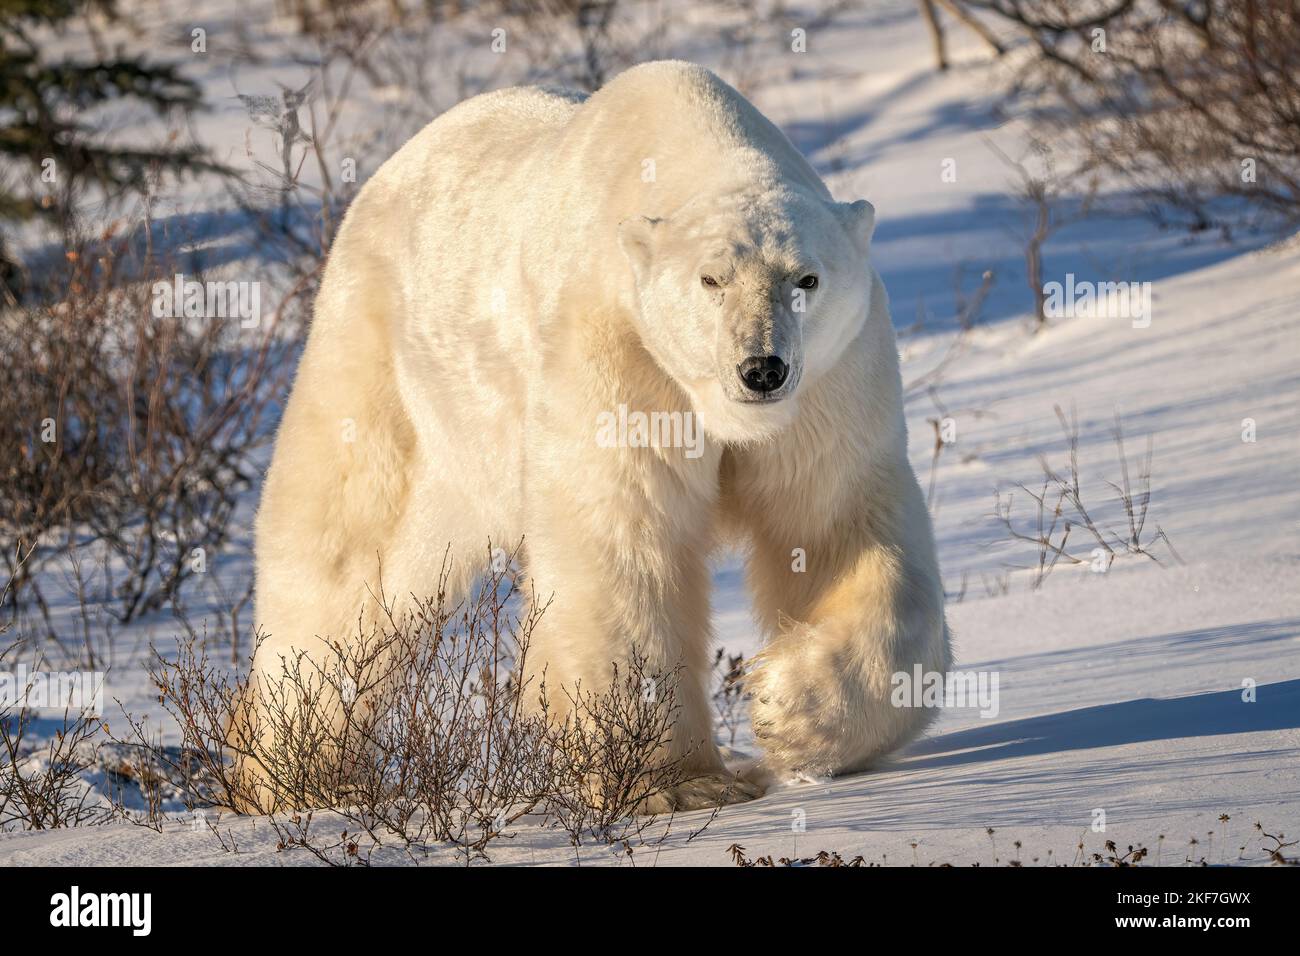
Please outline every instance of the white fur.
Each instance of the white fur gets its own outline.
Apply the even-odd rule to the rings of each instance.
[[[307,347],[279,435],[257,523],[257,624],[270,634],[256,661],[264,675],[289,651],[320,652],[319,637],[347,638],[378,579],[389,596],[431,593],[449,542],[460,594],[488,545],[525,541],[525,566],[541,596],[555,595],[534,638],[533,665],[548,667],[547,683],[598,685],[634,646],[664,668],[684,664],[683,708],[674,741],[706,777],[684,801],[691,806],[724,800],[723,766],[712,740],[708,697],[710,556],[729,540],[747,546],[750,586],[769,642],[752,677],[754,719],[770,769],[838,772],[861,768],[918,732],[928,715],[889,705],[889,676],[914,666],[943,671],[950,660],[942,594],[926,507],[908,462],[896,348],[883,287],[868,261],[872,211],[867,203],[839,204],[786,138],[735,91],[701,67],[656,62],[630,69],[591,97],[516,88],[472,98],[430,124],[381,168],[353,203],[330,254]],[[624,404],[631,410],[697,412],[706,434],[702,456],[677,448],[608,448],[596,444],[598,417]],[[748,405],[734,367],[746,354],[782,354],[792,371],[781,401]],[[792,309],[794,283],[810,272],[820,279],[801,314]],[[796,547],[807,553],[807,571],[791,570]],[[705,271],[721,280],[716,290],[700,284]]]

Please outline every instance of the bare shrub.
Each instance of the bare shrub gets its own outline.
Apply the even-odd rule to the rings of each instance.
[[[670,755],[673,727],[681,708],[676,696],[681,668],[666,673],[650,669],[646,658],[635,650],[623,667],[615,663],[610,687],[593,692],[579,686],[560,689],[565,699],[558,718],[544,682],[540,690],[540,716],[544,726],[542,746],[549,763],[549,785],[546,800],[547,811],[577,846],[590,839],[615,844],[634,836],[640,839],[652,821],[635,815],[673,811],[671,791],[691,778],[685,767],[690,751]]]
[[[968,409],[961,412],[951,412],[941,399],[939,389],[951,368],[966,352],[981,309],[995,280],[992,270],[983,270],[978,288],[968,295],[963,286],[963,269],[954,270],[955,319],[957,330],[950,338],[938,361],[925,371],[904,383],[904,401],[914,398],[924,391],[939,414],[926,419],[933,429],[935,440],[930,465],[926,506],[937,511],[935,499],[938,464],[945,450],[953,443],[945,438],[945,422],[955,414],[963,414],[975,420],[991,415],[985,409]],[[917,320],[905,334],[914,334],[921,331],[925,324],[925,309],[919,306]]]
[[[746,868],[805,867],[844,867],[857,868],[874,866],[877,864],[867,863],[861,855],[846,860],[836,851],[821,851],[814,856],[799,858],[782,857],[774,859],[772,855],[750,858],[746,856],[745,847],[739,844],[732,844],[726,849],[735,866]]]
[[[348,205],[359,190],[363,171],[356,169],[357,157],[372,152],[374,133],[352,133],[346,142],[340,142],[339,121],[360,73],[374,74],[375,41],[382,32],[367,33],[342,44],[317,39],[320,64],[306,83],[294,89],[281,85],[275,93],[237,93],[251,124],[245,135],[245,155],[249,169],[237,179],[229,179],[229,193],[237,208],[241,209],[258,244],[272,249],[296,279],[294,294],[311,301],[332,242]],[[260,158],[254,148],[254,136],[268,138],[276,159],[271,163]],[[415,131],[407,128],[401,138]]]
[[[1077,413],[1068,420],[1059,405],[1054,408],[1067,443],[1068,463],[1063,471],[1051,465],[1044,455],[1039,456],[1044,478],[1037,492],[1023,484],[1015,485],[1035,503],[1032,523],[1027,530],[1012,520],[1013,495],[996,492],[994,516],[1012,540],[1032,544],[1036,551],[1033,586],[1036,590],[1060,561],[1077,565],[1101,561],[1107,571],[1118,554],[1142,555],[1161,564],[1152,548],[1161,543],[1175,562],[1180,560],[1167,535],[1157,523],[1154,534],[1146,531],[1151,495],[1150,487],[1154,442],[1149,436],[1145,455],[1141,458],[1135,482],[1131,474],[1120,417],[1116,412],[1112,433],[1122,476],[1120,482],[1106,481],[1114,492],[1114,501],[1123,511],[1125,525],[1119,530],[1098,520],[1084,500],[1079,462]],[[1085,558],[1069,540],[1076,529],[1093,552]]]
[[[5,311],[0,322],[8,353],[0,368],[0,445],[9,450],[0,473],[0,544],[15,585],[7,600],[14,609],[36,608],[51,636],[57,633],[50,615],[50,578],[39,572],[73,552],[95,573],[93,581],[75,565],[74,598],[100,604],[121,623],[162,607],[225,541],[239,491],[251,485],[257,469],[252,455],[271,436],[275,407],[292,363],[284,360],[296,337],[283,335],[278,308],[255,329],[242,329],[240,319],[156,315],[151,280],[173,284],[175,271],[163,262],[119,260],[111,253],[100,256],[74,255],[59,279],[69,283],[59,299]],[[19,548],[32,552],[20,567],[11,558]]]
[[[717,722],[728,735],[728,746],[734,746],[737,733],[747,718],[746,704],[748,697],[744,690],[743,681],[746,665],[745,656],[728,654],[724,648],[718,648],[712,667],[714,686],[712,696]]]
[[[930,35],[938,70],[947,70],[949,65],[944,27],[937,8],[941,7],[966,27],[979,36],[996,56],[1000,56],[1006,51],[1002,41],[984,24],[962,5],[961,0],[918,0],[918,5]]]
[[[1024,250],[1027,283],[1034,301],[1035,334],[1047,326],[1046,289],[1043,274],[1043,247],[1051,236],[1066,226],[1086,219],[1092,210],[1099,186],[1096,174],[1083,174],[1077,169],[1059,167],[1055,153],[1045,140],[1031,135],[1025,155],[1011,158],[990,139],[986,139],[989,148],[1016,173],[1017,181],[1014,193],[1022,209],[1023,223],[1020,236]],[[1070,196],[1081,180],[1085,186],[1077,198]]]
[[[647,824],[631,816],[687,779],[682,757],[665,758],[677,709],[674,675],[651,672],[639,655],[619,664],[607,689],[559,688],[562,701],[553,701],[544,686],[530,688],[523,680],[531,632],[546,607],[533,599],[519,605],[518,581],[508,565],[491,564],[468,601],[451,607],[446,596],[446,563],[434,598],[411,599],[401,611],[381,592],[373,596],[375,608],[350,642],[333,641],[323,655],[284,657],[272,675],[233,675],[209,657],[199,635],[182,635],[174,661],[156,653],[149,668],[164,708],[180,729],[180,747],[160,748],[143,720],[127,714],[128,744],[146,750],[191,807],[220,806],[269,813],[283,849],[305,848],[324,863],[365,864],[378,846],[397,846],[417,862],[436,845],[452,846],[467,862],[485,857],[488,846],[528,815],[562,828],[574,844],[638,839]],[[347,823],[347,838],[312,813],[327,807]]]
[[[1050,846],[1043,853],[1033,853],[1020,838],[1011,842],[1015,855],[1007,859],[999,855],[994,828],[985,829],[992,853],[992,860],[969,859],[965,862],[932,860],[924,864],[917,852],[920,844],[914,840],[908,844],[912,851],[911,865],[946,868],[959,865],[1020,868],[1025,866],[1123,868],[1176,865],[1162,859],[1162,852],[1166,837],[1162,833],[1157,836],[1155,853],[1142,843],[1120,846],[1112,839],[1102,839],[1098,850],[1088,850],[1086,831],[1073,846],[1073,857],[1058,856]],[[1238,847],[1236,859],[1228,857],[1228,833],[1220,833],[1218,855],[1214,852],[1215,830],[1204,833],[1205,841],[1193,835],[1187,842],[1188,849],[1179,863],[1198,866],[1247,865],[1266,862],[1281,866],[1297,866],[1297,861],[1282,854],[1280,850],[1299,845],[1300,841],[1284,842],[1284,834],[1273,835],[1265,831],[1261,823],[1255,822],[1252,828],[1257,835],[1255,848],[1249,847],[1250,839]],[[763,856],[749,857],[743,844],[731,844],[726,851],[734,865],[741,867],[867,866],[872,867],[888,865],[888,854],[882,854],[879,861],[867,862],[860,855],[847,860],[837,852],[822,851],[814,856],[798,858]],[[1218,824],[1225,829],[1231,818],[1226,812],[1217,816]]]
[[[26,737],[38,715],[28,703],[33,684],[30,680],[24,688],[15,688],[19,700],[11,700],[0,694],[0,831],[13,828],[43,830],[105,822],[111,814],[85,783],[84,774],[89,766],[85,745],[101,729],[101,721],[81,709],[66,703],[45,743],[29,745]],[[21,643],[16,641],[0,647],[0,668],[16,655]],[[10,622],[0,622],[0,640],[12,629]],[[10,579],[1,593],[7,593],[12,584]],[[20,566],[24,557],[19,555],[15,560]]]
[[[654,51],[661,46],[669,22],[664,12],[653,5],[625,0],[500,0],[498,7],[502,14],[518,18],[522,28],[516,31],[517,40],[524,46],[533,75],[589,91],[597,90],[609,78],[634,64],[654,57]]]
[[[291,812],[285,816],[270,815],[268,821],[277,836],[277,851],[282,852],[298,848],[314,856],[319,862],[331,866],[351,867],[355,866],[368,867],[376,850],[382,846],[380,839],[372,833],[349,831],[346,827],[341,831],[330,829],[327,836],[323,836],[324,822],[317,820],[315,811]],[[224,842],[226,838],[214,827],[214,833]]]
[[[1277,214],[1284,226],[1300,222],[1300,111],[1300,17],[1292,0],[1212,0],[1188,4],[1170,0],[952,0],[960,6],[989,13],[1024,40],[1018,82],[1037,110],[1044,136],[1062,137],[1094,167],[1117,173],[1146,194],[1190,215],[1189,226],[1205,229],[1215,221],[1208,202],[1223,195],[1247,200],[1255,210]]]
[[[906,381],[903,387],[904,399],[910,399],[923,392],[933,392],[942,382],[953,364],[964,355],[970,344],[970,332],[975,328],[980,311],[995,280],[995,274],[990,270],[984,270],[978,287],[968,296],[963,287],[963,270],[959,268],[954,270],[955,321],[958,332],[953,335],[938,362],[922,373]],[[915,323],[906,330],[906,335],[915,334],[925,327],[924,308],[918,308],[918,315]]]
[[[36,716],[32,709],[21,705],[15,710],[0,706],[0,831],[15,826],[24,829],[41,830],[106,823],[112,816],[111,810],[86,783],[85,774],[93,765],[86,755],[86,747],[101,730],[101,722],[69,706],[55,720],[55,724],[42,743],[30,744],[25,740]]]
[[[1266,832],[1261,824],[1256,822],[1253,828],[1261,834],[1262,839],[1270,841],[1272,845],[1263,845],[1263,851],[1268,859],[1274,864],[1291,866],[1300,865],[1300,861],[1293,856],[1289,858],[1283,854],[1282,850],[1300,845],[1300,840],[1285,841],[1285,835],[1280,833],[1276,835]]]

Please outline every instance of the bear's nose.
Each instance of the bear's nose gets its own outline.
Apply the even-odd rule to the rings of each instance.
[[[752,391],[766,393],[779,389],[785,381],[788,373],[788,365],[779,357],[774,355],[749,357],[739,364],[738,371],[746,387]]]

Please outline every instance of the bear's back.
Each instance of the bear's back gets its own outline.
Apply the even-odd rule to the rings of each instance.
[[[520,158],[543,147],[547,133],[558,130],[568,122],[587,97],[578,92],[542,87],[512,87],[475,96],[444,112],[413,137],[380,168],[373,180],[392,183],[408,190],[412,183],[425,183],[429,177],[442,181],[428,184],[434,187],[455,185],[463,177],[484,177],[494,165],[519,163]]]
[[[796,186],[829,200],[830,194],[815,171],[782,132],[739,93],[707,69],[684,61],[657,61],[631,67],[592,95],[546,87],[515,87],[474,96],[439,116],[384,164],[365,189],[367,201],[409,216],[442,235],[473,220],[495,221],[500,232],[517,236],[524,226],[549,224],[561,234],[585,234],[608,241],[618,221],[631,215],[666,215],[699,192],[724,193],[761,184]]]

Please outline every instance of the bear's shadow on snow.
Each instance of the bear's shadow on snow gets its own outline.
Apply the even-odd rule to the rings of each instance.
[[[1257,685],[1255,702],[1244,702],[1242,688],[1167,699],[1134,699],[971,728],[923,740],[909,748],[900,761],[900,769],[912,770],[948,767],[996,760],[1146,742],[1300,728],[1300,679]]]

